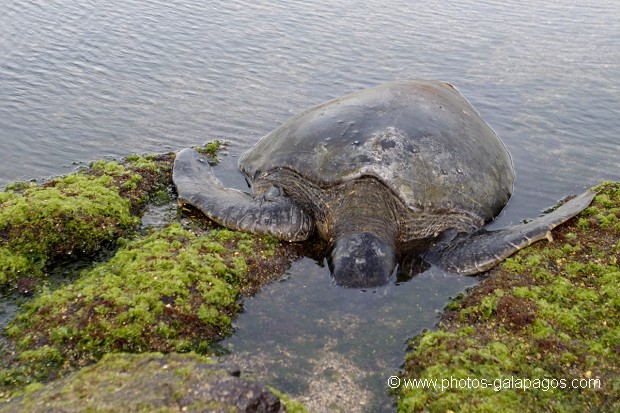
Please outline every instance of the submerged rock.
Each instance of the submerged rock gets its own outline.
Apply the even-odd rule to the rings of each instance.
[[[260,384],[237,377],[237,372],[228,370],[208,359],[194,354],[173,354],[148,353],[144,354],[109,354],[98,363],[46,386],[37,385],[26,390],[26,394],[0,406],[0,412],[83,412],[229,412],[287,412],[284,406],[276,395]]]

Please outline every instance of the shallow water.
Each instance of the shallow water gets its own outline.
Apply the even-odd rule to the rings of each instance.
[[[236,334],[222,343],[232,353],[225,359],[238,365],[246,372],[298,398],[312,411],[322,411],[331,405],[339,407],[334,411],[389,411],[393,401],[386,393],[388,377],[398,372],[398,366],[403,362],[407,339],[436,323],[449,297],[453,297],[477,282],[477,278],[452,275],[433,268],[407,282],[366,291],[342,288],[332,284],[328,269],[307,257],[296,262],[281,281],[269,285],[256,297],[245,301],[245,311],[235,323]]]
[[[215,2],[127,0],[121,4],[107,0],[67,1],[1,0],[0,31],[0,186],[15,180],[38,179],[73,171],[77,165],[101,158],[175,150],[219,137],[230,142],[228,153],[216,171],[227,184],[243,188],[244,180],[236,170],[237,157],[264,135],[298,111],[328,99],[389,80],[419,78],[443,79],[454,84],[499,134],[512,154],[517,176],[514,196],[493,227],[505,226],[536,215],[565,195],[577,193],[605,179],[620,179],[620,2],[609,0],[586,3],[575,0],[517,1],[357,1]],[[386,406],[381,384],[402,361],[406,338],[434,324],[445,301],[476,280],[430,272],[400,286],[391,286],[372,294],[339,289],[331,285],[326,270],[307,258],[293,265],[285,282],[274,284],[246,304],[246,312],[237,320],[237,334],[226,343],[236,352],[262,354],[262,360],[252,362],[258,375],[292,393],[318,396],[321,370],[334,382],[333,370],[357,371],[363,377],[357,390],[370,412],[374,402]],[[286,360],[270,374],[259,371],[260,365],[276,365]],[[350,389],[326,386],[336,395],[346,396]]]

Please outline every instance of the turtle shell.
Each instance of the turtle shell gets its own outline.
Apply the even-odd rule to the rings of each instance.
[[[437,81],[408,81],[389,83],[347,95],[313,107],[293,117],[280,127],[264,137],[240,159],[240,169],[254,182],[264,173],[281,168],[289,169],[320,188],[327,189],[361,177],[370,176],[382,181],[411,210],[463,210],[477,215],[487,222],[499,213],[510,197],[514,178],[514,172],[510,155],[497,135],[460,93],[450,84]]]

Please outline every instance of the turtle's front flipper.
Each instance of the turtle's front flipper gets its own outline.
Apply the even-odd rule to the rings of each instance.
[[[569,201],[554,211],[527,223],[496,231],[482,232],[448,242],[441,242],[432,247],[423,258],[430,263],[435,264],[448,271],[466,275],[471,275],[485,271],[496,265],[517,251],[537,241],[550,236],[550,231],[554,228],[577,214],[589,205],[596,194],[592,192],[586,192]]]
[[[214,221],[228,228],[261,235],[272,235],[280,239],[291,241],[303,241],[311,235],[314,229],[313,221],[307,213],[292,202],[289,198],[282,196],[276,188],[262,196],[254,197],[244,192],[233,189],[224,188],[213,174],[207,160],[197,152],[191,149],[184,149],[178,153],[175,159],[173,170],[173,181],[178,191],[178,202],[182,204],[189,204],[197,208]]]

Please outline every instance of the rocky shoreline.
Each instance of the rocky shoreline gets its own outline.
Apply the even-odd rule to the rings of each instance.
[[[39,185],[24,183],[8,185],[0,195],[0,282],[4,291],[13,290],[33,297],[21,306],[16,316],[5,329],[1,355],[0,389],[1,411],[47,411],[51,410],[78,411],[87,407],[95,411],[200,411],[207,407],[209,411],[286,411],[303,411],[303,407],[282,396],[286,403],[265,387],[226,371],[207,358],[214,354],[213,345],[232,332],[232,321],[241,308],[241,298],[255,293],[263,285],[282,275],[297,255],[296,248],[272,238],[254,236],[217,228],[194,212],[177,210],[175,219],[159,228],[141,228],[141,217],[148,205],[159,202],[175,202],[170,175],[174,154],[142,157],[130,156],[122,162],[95,162],[75,173]],[[215,142],[198,149],[214,162],[221,143]],[[68,271],[67,277],[52,277],[58,267],[77,262],[78,271]],[[161,386],[194,396],[169,397],[154,390]],[[186,376],[182,382],[175,381],[177,373]],[[109,377],[99,381],[94,377]]]
[[[131,156],[121,162],[95,162],[79,171],[41,184],[13,183],[0,192],[0,283],[4,291],[15,291],[27,298],[4,331],[0,358],[0,411],[119,411],[227,411],[304,412],[303,405],[240,374],[236,367],[219,365],[212,359],[218,342],[232,332],[232,321],[241,308],[241,300],[259,291],[262,285],[277,279],[300,254],[295,245],[215,227],[195,211],[172,208],[169,222],[145,226],[144,212],[154,205],[175,205],[171,176],[173,154],[141,157]],[[483,282],[450,304],[437,330],[414,337],[403,370],[398,374],[401,385],[393,391],[400,411],[560,411],[620,410],[614,389],[620,388],[620,303],[618,259],[620,252],[620,183],[607,182],[595,188],[598,194],[592,206],[553,232],[555,241],[533,244],[488,273]],[[512,378],[535,380],[600,379],[599,389],[550,389],[481,388],[480,381]],[[404,386],[413,379],[454,379],[452,388],[436,389]],[[215,163],[222,144],[211,142],[199,149]],[[467,379],[478,380],[477,388],[459,388]]]
[[[620,381],[620,182],[606,182],[592,189],[598,193],[591,206],[553,232],[553,242],[540,241],[519,252],[488,273],[485,280],[450,304],[436,331],[428,331],[413,339],[395,394],[398,398],[398,412],[481,412],[485,411],[554,412],[579,412],[620,411],[620,402],[617,398]]]

